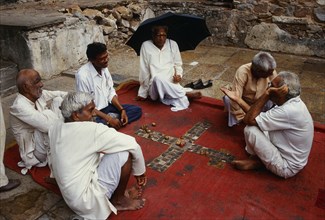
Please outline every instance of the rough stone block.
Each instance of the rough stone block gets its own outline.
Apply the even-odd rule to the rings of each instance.
[[[273,16],[272,19],[273,22],[276,23],[294,24],[307,24],[309,23],[307,18],[297,18],[286,16]]]
[[[261,23],[261,24],[254,26],[250,32],[246,35],[245,42],[247,46],[253,49],[261,49],[273,51],[292,53],[299,54],[315,55],[313,50],[310,49],[304,40],[296,40],[288,33],[280,29],[277,25],[273,24]]]
[[[3,97],[13,93],[16,92],[16,81],[15,79],[18,72],[18,69],[16,64],[11,62],[5,61],[0,61],[0,91],[1,97]]]
[[[322,22],[324,23],[325,21],[325,9],[320,7],[319,8],[315,8],[314,11],[314,13],[317,19]]]

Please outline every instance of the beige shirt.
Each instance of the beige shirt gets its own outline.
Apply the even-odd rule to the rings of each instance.
[[[132,174],[137,176],[145,173],[145,163],[141,149],[133,137],[117,131],[102,124],[91,122],[72,122],[68,123],[57,123],[50,128],[49,135],[51,150],[52,171],[62,193],[64,199],[71,209],[79,215],[87,219],[106,219],[112,212],[116,213],[116,209],[110,202],[105,194],[107,190],[99,184],[97,168],[101,160],[101,154],[106,154],[115,153],[123,151],[128,151],[132,156]]]
[[[268,83],[278,74],[274,70],[273,75],[267,78],[260,78],[258,79],[254,78],[251,72],[251,63],[247,63],[239,67],[236,72],[234,80],[232,86],[232,91],[235,91],[237,96],[242,98],[248,105],[251,105],[264,93],[268,86]],[[240,108],[238,104],[232,101],[231,102],[231,108],[230,112],[235,116],[238,121],[242,120],[245,116],[245,112]]]

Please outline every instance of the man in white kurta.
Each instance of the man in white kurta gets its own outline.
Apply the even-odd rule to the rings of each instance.
[[[178,46],[176,42],[167,38],[167,29],[163,26],[153,27],[153,39],[143,42],[140,52],[140,71],[139,75],[140,87],[138,91],[138,100],[145,100],[149,95],[152,100],[158,100],[167,105],[171,105],[173,111],[183,110],[189,107],[189,101],[187,95],[190,90],[181,86],[179,83],[183,75],[182,60]]]
[[[248,126],[245,128],[246,150],[253,155],[256,154],[261,158],[266,167],[274,173],[285,178],[291,177],[298,173],[307,163],[313,141],[314,129],[312,118],[306,106],[299,96],[289,100],[280,106],[276,106],[268,111],[260,114],[255,119],[260,129],[254,126]],[[268,133],[269,138],[264,135],[263,131]]]
[[[3,162],[5,149],[6,129],[5,124],[2,107],[1,98],[0,100],[0,192],[8,191],[17,187],[20,185],[20,181],[17,179],[8,179],[5,172],[5,167]]]
[[[312,145],[314,132],[313,120],[305,104],[300,98],[300,85],[298,76],[294,73],[283,71],[272,81],[270,87],[264,93],[251,107],[245,116],[244,121],[247,125],[245,128],[246,151],[251,155],[256,155],[247,160],[236,160],[232,162],[237,168],[245,170],[258,168],[260,163],[263,163],[265,167],[275,174],[284,178],[288,178],[295,175],[306,166]],[[261,112],[264,105],[269,99],[277,105],[266,112]],[[231,98],[241,106],[244,100],[235,98]],[[228,93],[230,98],[233,95]]]
[[[76,90],[78,91],[87,92],[93,95],[95,104],[98,109],[102,109],[106,107],[110,103],[112,102],[113,97],[117,95],[114,87],[114,83],[108,68],[101,68],[101,74],[98,74],[92,63],[89,61],[80,68],[76,74]]]
[[[142,110],[139,106],[128,104],[120,104],[118,97],[114,88],[114,83],[111,75],[108,69],[108,63],[109,57],[106,45],[98,42],[95,42],[88,45],[86,53],[89,61],[80,68],[76,74],[76,90],[78,91],[90,93],[94,96],[94,100],[96,107],[99,111],[97,111],[97,117],[96,121],[100,123],[106,124],[117,129],[140,118],[142,114]]]
[[[34,70],[21,70],[17,79],[17,87],[20,87],[19,92],[10,109],[10,119],[12,130],[18,145],[22,161],[17,165],[29,169],[34,165],[41,166],[45,166],[47,162],[47,153],[49,145],[48,140],[48,129],[54,122],[56,120],[62,117],[59,107],[63,98],[68,93],[61,91],[52,91],[42,90],[43,84],[38,73]],[[30,89],[24,89],[27,88],[23,84],[28,85]],[[23,169],[23,173],[27,171]]]
[[[62,104],[62,113],[65,119],[65,123],[60,121],[50,128],[49,134],[51,149],[52,170],[61,191],[62,195],[69,207],[79,215],[88,219],[106,219],[113,211],[116,215],[117,209],[110,201],[115,189],[119,183],[121,172],[121,168],[125,162],[125,158],[121,163],[119,158],[124,157],[130,154],[132,159],[132,172],[135,177],[144,175],[145,171],[145,164],[141,149],[133,137],[119,132],[102,124],[84,120],[91,119],[93,110],[95,106],[90,98],[91,103],[86,105],[87,100],[82,100],[82,96],[88,96],[81,93],[69,94]],[[79,104],[69,104],[70,100],[78,100],[85,105],[82,110],[74,109],[72,114],[67,112]],[[107,179],[106,175],[113,175],[113,177]],[[78,119],[74,119],[76,114],[79,114]],[[120,172],[115,175],[114,172]],[[66,115],[74,115],[68,117]],[[116,160],[115,156],[119,157]]]

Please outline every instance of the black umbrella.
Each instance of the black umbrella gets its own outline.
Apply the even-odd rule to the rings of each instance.
[[[177,14],[170,12],[157,17],[148,19],[141,23],[138,28],[126,44],[131,47],[136,51],[137,55],[140,55],[140,51],[142,43],[147,40],[152,39],[151,28],[155,25],[164,25],[168,26],[168,38],[175,40],[178,44],[180,51],[191,50],[195,49],[196,47],[202,40],[211,35],[207,27],[204,19],[200,17],[192,15],[184,14]]]

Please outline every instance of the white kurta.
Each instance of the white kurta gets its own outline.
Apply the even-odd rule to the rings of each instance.
[[[250,148],[259,148],[260,153],[265,156],[264,163],[266,162],[266,166],[273,166],[275,171],[281,167],[280,173],[281,172],[286,169],[290,169],[289,176],[283,176],[286,177],[290,177],[300,171],[307,163],[312,144],[314,132],[314,127],[312,118],[306,106],[300,98],[301,97],[296,97],[289,100],[280,106],[277,106],[264,113],[263,112],[255,119],[260,129],[268,132],[270,142],[272,143],[273,147],[279,154],[284,162],[283,164],[276,164],[275,158],[270,157],[272,153],[266,154],[262,152],[270,151],[271,146],[267,143],[255,142],[259,140],[254,140],[255,143],[250,143],[250,141],[246,140],[248,147],[248,153]]]
[[[89,93],[93,95],[95,104],[97,109],[102,109],[108,106],[111,102],[113,98],[116,94],[114,87],[114,83],[108,68],[103,68],[101,71],[101,75],[98,73],[91,62],[88,62],[81,67],[76,74],[75,79],[76,77],[76,90]]]
[[[43,90],[41,97],[34,103],[19,93],[10,108],[10,119],[12,130],[18,145],[22,162],[20,165],[28,168],[41,162],[35,157],[34,152],[35,148],[47,150],[48,146],[48,135],[47,133],[49,128],[57,119],[62,118],[61,112],[58,108],[60,104],[54,102],[59,99],[61,101],[68,92],[56,91],[51,91]]]
[[[145,164],[141,149],[133,137],[119,132],[104,125],[92,122],[72,122],[70,123],[58,123],[51,127],[49,133],[51,152],[52,170],[64,198],[69,207],[82,217],[90,219],[106,219],[112,211],[116,214],[116,209],[109,201],[105,194],[107,190],[99,184],[98,177],[97,168],[101,160],[101,153],[108,154],[124,151],[128,151],[133,155],[132,175],[142,175],[145,171]]]
[[[139,75],[140,87],[138,92],[138,96],[146,98],[150,95],[152,99],[159,95],[160,100],[165,104],[172,105],[178,107],[184,108],[184,106],[188,107],[189,103],[186,94],[186,89],[185,89],[177,83],[178,84],[173,83],[173,77],[175,72],[179,75],[183,76],[182,61],[179,49],[177,44],[174,40],[167,39],[166,42],[161,50],[155,46],[152,40],[146,41],[142,44],[140,54],[140,71]],[[159,78],[159,81],[165,82],[161,85],[168,83],[169,85],[160,89],[154,88],[154,92],[151,87],[155,77]],[[173,95],[177,93],[177,97]],[[161,93],[158,95],[154,93]]]

